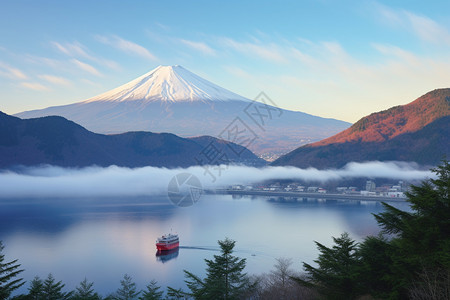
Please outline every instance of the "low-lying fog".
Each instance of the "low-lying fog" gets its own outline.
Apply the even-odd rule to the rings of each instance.
[[[365,163],[350,163],[341,169],[318,170],[313,168],[303,169],[292,167],[272,167],[258,168],[239,166],[208,166],[198,166],[182,169],[171,169],[151,167],[131,168],[112,166],[105,168],[95,166],[76,169],[51,166],[31,167],[18,168],[14,170],[5,170],[0,172],[0,197],[60,197],[127,196],[158,195],[167,194],[168,184],[173,177],[181,173],[189,173],[197,176],[205,188],[223,187],[234,184],[249,184],[271,179],[276,180],[288,179],[308,181],[318,181],[325,182],[330,180],[347,179],[362,177],[375,178],[384,178],[409,181],[430,178],[434,175],[431,171],[420,169],[416,164],[392,162],[369,162]]]

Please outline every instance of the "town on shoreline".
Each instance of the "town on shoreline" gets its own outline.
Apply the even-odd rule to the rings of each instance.
[[[278,182],[273,183],[246,185],[234,185],[222,188],[205,190],[207,194],[224,194],[237,195],[260,196],[270,196],[300,198],[318,198],[323,199],[346,200],[392,201],[403,201],[407,198],[405,192],[408,191],[410,184],[400,181],[395,184],[383,184],[377,187],[375,180],[367,180],[361,190],[354,186],[338,186],[331,189],[324,186],[306,186],[299,183],[291,183],[283,184]]]

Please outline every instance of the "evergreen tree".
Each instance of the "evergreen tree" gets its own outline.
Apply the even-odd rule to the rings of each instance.
[[[357,286],[358,276],[357,270],[358,266],[357,247],[356,242],[349,237],[348,233],[344,233],[338,238],[333,238],[335,245],[329,248],[318,242],[315,242],[320,252],[318,259],[314,261],[319,266],[316,268],[306,263],[303,263],[304,269],[308,275],[307,279],[296,278],[296,281],[302,284],[315,287],[318,291],[328,299],[354,299],[358,294],[358,290]]]
[[[62,291],[65,286],[61,281],[56,282],[56,281],[52,274],[50,273],[47,278],[43,283],[43,299],[50,300],[56,300],[69,299],[72,293],[73,292],[67,292],[67,293]]]
[[[121,287],[116,291],[115,299],[120,300],[128,300],[137,299],[138,296],[140,292],[136,292],[136,285],[132,280],[131,276],[127,274],[125,274],[123,278],[124,279],[119,282],[121,283]]]
[[[359,245],[358,254],[360,263],[358,267],[358,280],[363,291],[377,298],[386,299],[394,288],[392,283],[389,278],[393,262],[391,258],[392,248],[388,241],[382,236],[377,237],[369,236]]]
[[[19,294],[21,295],[16,295],[9,298],[11,300],[28,300],[30,299],[27,294]]]
[[[167,299],[170,300],[177,300],[186,299],[190,299],[186,293],[181,289],[175,289],[171,287],[168,287],[167,290]]]
[[[419,274],[442,273],[448,273],[450,269],[450,168],[448,161],[444,161],[441,165],[431,170],[438,175],[436,179],[425,180],[418,186],[412,186],[410,191],[407,195],[412,211],[407,213],[383,202],[386,211],[374,216],[385,233],[394,237],[389,241],[392,248],[391,257],[393,264],[389,279],[394,285],[391,297],[408,297],[408,290],[414,282],[421,279]]]
[[[6,299],[10,296],[12,292],[20,287],[25,283],[22,278],[16,278],[20,273],[25,270],[19,269],[21,264],[17,264],[17,259],[9,262],[5,262],[5,256],[2,252],[4,248],[1,240],[0,242],[0,299]]]
[[[156,281],[154,280],[152,280],[147,286],[147,290],[143,292],[141,297],[138,298],[141,300],[158,300],[163,299],[163,291],[160,291],[160,286],[158,286]]]
[[[236,299],[245,292],[248,287],[249,289],[249,281],[245,273],[243,273],[246,263],[246,259],[241,259],[232,255],[235,242],[227,238],[224,241],[218,241],[221,251],[221,255],[214,255],[214,260],[205,259],[207,266],[206,273],[208,274],[204,280],[185,270],[186,282],[188,287],[191,291],[191,295],[196,299]]]
[[[94,283],[92,282],[88,282],[86,278],[85,278],[76,289],[74,294],[72,298],[70,299],[77,300],[97,300],[102,298],[96,293],[92,287],[93,287]]]
[[[207,288],[205,284],[202,279],[192,273],[188,271],[184,270],[185,275],[186,279],[185,281],[188,288],[191,292],[189,295],[194,297],[196,299],[210,299],[207,297],[206,290]],[[170,291],[172,292],[177,291],[169,287]]]
[[[30,287],[28,289],[28,296],[30,300],[39,300],[43,298],[44,290],[44,285],[42,280],[37,276],[31,281]]]

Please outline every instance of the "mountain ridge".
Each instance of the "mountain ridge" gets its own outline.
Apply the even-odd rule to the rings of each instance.
[[[361,119],[346,130],[333,136],[318,142],[312,144],[311,146],[323,146],[329,144],[346,142],[359,140],[362,142],[378,142],[386,140],[408,132],[413,132],[418,130],[441,117],[446,116],[450,114],[450,88],[445,89],[436,89],[427,93],[408,104],[396,106],[383,111],[373,113]]]
[[[48,164],[66,167],[82,167],[94,165],[103,166],[115,165],[127,167],[141,167],[145,166],[168,167],[186,167],[205,164],[217,164],[220,162],[200,162],[197,158],[206,147],[192,139],[182,138],[170,133],[131,132],[114,135],[104,135],[91,132],[74,122],[58,116],[53,116],[29,119],[22,119],[0,112],[0,168],[7,168],[17,165],[34,166],[32,165]],[[224,153],[232,153],[228,148],[232,147],[240,151],[240,156],[230,157],[230,163],[253,165],[265,165],[264,161],[258,158],[246,148],[207,136],[209,142],[216,148]]]
[[[397,106],[368,116],[361,119],[349,128],[327,139],[300,147],[274,161],[272,165],[291,165],[304,168],[308,167],[325,168],[339,168],[352,161],[360,162],[372,160],[389,161],[411,161],[427,165],[435,165],[450,154],[450,88],[434,90],[403,106]]]

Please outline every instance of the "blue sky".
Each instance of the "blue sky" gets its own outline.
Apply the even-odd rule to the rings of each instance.
[[[397,105],[408,103],[430,90],[450,86],[450,1],[153,1],[12,1],[2,0],[0,6],[0,110],[10,114],[33,109],[82,101],[125,83],[160,65],[180,65],[221,86],[251,99],[264,90],[280,107],[353,122],[366,115]]]

